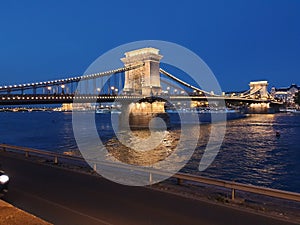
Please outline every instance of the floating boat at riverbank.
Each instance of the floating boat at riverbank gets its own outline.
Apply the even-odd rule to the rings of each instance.
[[[182,123],[189,124],[195,123],[195,117],[197,120],[197,116],[198,118],[200,123],[209,123],[220,122],[228,120],[238,119],[241,118],[245,118],[247,115],[243,113],[238,110],[232,109],[217,109],[209,110],[211,109],[206,110],[184,109],[175,110],[171,109],[172,110],[166,110],[170,118],[171,125],[172,124],[178,124]]]
[[[299,114],[300,112],[300,110],[299,109],[291,108],[288,108],[284,109],[280,109],[280,112],[287,113],[292,113]]]
[[[98,108],[100,109],[96,109],[96,114],[103,114],[110,113],[110,110],[107,108]]]
[[[296,110],[291,113],[300,114],[300,110]]]
[[[100,109],[96,109],[96,114],[105,114],[109,113],[114,114],[121,114],[121,110],[117,109],[102,108],[98,108]]]

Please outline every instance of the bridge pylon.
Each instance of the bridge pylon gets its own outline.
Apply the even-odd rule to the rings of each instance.
[[[148,47],[149,48],[144,48],[131,51],[125,53],[125,57],[120,59],[126,67],[133,67],[141,64],[143,65],[135,69],[126,71],[125,74],[125,82],[123,92],[128,94],[148,96],[152,95],[161,94],[160,71],[159,73],[160,65],[160,61],[162,57],[159,53],[159,49]]]
[[[269,95],[268,92],[267,87],[268,89],[268,82],[266,81],[253,81],[249,83],[250,89],[250,96],[255,98],[255,95],[257,95],[262,99],[267,99]]]
[[[163,120],[168,127],[169,120],[168,116],[164,108],[165,102],[161,101],[153,100],[152,97],[160,94],[162,90],[160,80],[160,61],[163,56],[159,54],[159,49],[149,47],[147,48],[143,48],[131,51],[125,53],[125,57],[120,59],[126,67],[132,67],[136,68],[125,72],[125,79],[123,93],[131,95],[140,95],[146,98],[139,102],[134,102],[126,106],[124,105],[120,119],[121,123],[120,123],[123,128],[128,128],[125,126],[129,125],[130,129],[138,129],[149,128],[150,122],[157,121],[153,124],[153,128],[161,129],[161,120],[152,120],[155,118],[159,118]],[[151,101],[148,100],[150,95]]]

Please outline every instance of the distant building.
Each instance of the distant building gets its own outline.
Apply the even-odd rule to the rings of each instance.
[[[72,111],[73,109],[73,104],[71,103],[63,103],[61,109],[63,111]]]
[[[283,102],[288,104],[289,105],[293,105],[294,103],[294,99],[295,95],[300,89],[300,87],[295,84],[293,84],[289,87],[283,88],[278,88],[272,87],[271,91],[271,95],[276,99],[282,100]]]
[[[95,104],[89,103],[64,103],[63,105],[62,103],[61,111],[86,111],[95,110]]]

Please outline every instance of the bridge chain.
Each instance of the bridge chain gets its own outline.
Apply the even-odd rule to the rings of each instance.
[[[124,67],[116,69],[98,73],[68,78],[49,81],[31,83],[15,85],[10,85],[0,86],[0,92],[5,92],[9,93],[13,91],[17,91],[29,89],[34,89],[44,87],[60,85],[71,83],[79,82],[81,80],[87,80],[94,79],[111,75],[131,70],[136,69],[144,65],[144,63],[143,63],[135,65]]]
[[[173,80],[174,80],[179,83],[187,87],[192,89],[193,90],[204,93],[209,96],[217,96],[219,95],[215,95],[203,90],[192,85],[180,79],[166,71],[160,68],[159,70],[160,72]]]

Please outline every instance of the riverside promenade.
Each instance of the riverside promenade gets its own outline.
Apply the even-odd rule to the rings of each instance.
[[[16,156],[8,152],[0,152],[0,158],[2,167],[11,177],[10,189],[4,200],[41,218],[54,224],[63,225],[68,224],[77,225],[87,224],[91,225],[108,224],[162,224],[166,225],[183,224],[270,224],[274,225],[287,224],[298,224],[291,222],[285,221],[258,213],[205,201],[201,201],[143,187],[133,187],[121,185],[108,181],[100,177],[88,175],[84,173],[68,169],[46,165],[41,162]]]

